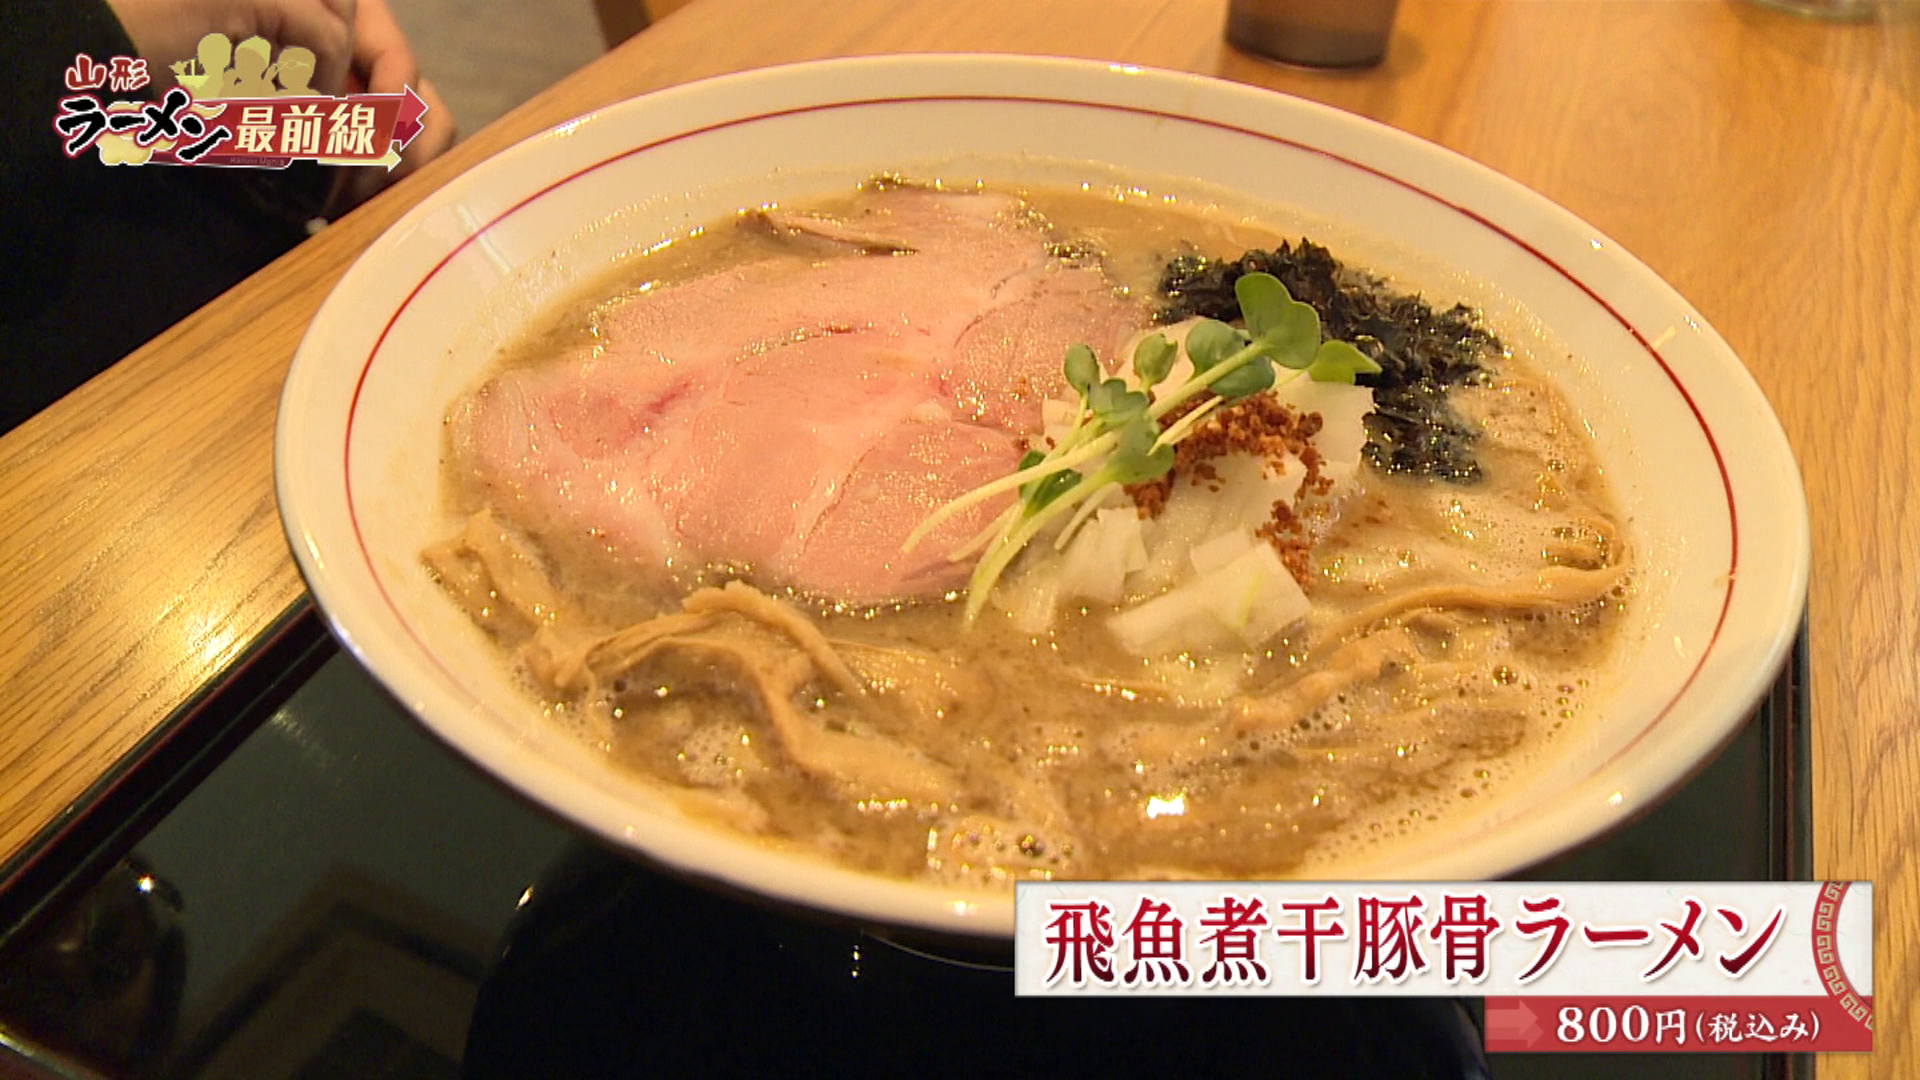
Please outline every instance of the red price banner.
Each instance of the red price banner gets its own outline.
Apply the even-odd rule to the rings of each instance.
[[[1485,1049],[1489,1052],[1708,1052],[1859,1052],[1872,1050],[1871,998],[1858,998],[1850,1005],[1835,997],[1720,996],[1716,997],[1501,997],[1486,999]]]

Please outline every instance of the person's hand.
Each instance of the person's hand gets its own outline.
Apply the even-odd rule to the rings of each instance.
[[[419,73],[416,60],[386,0],[358,0],[352,70],[354,78],[363,80],[368,93],[399,93],[410,85],[428,106],[422,130],[403,151],[401,164],[382,182],[400,178],[444,152],[456,138],[457,130],[454,118],[430,82]]]
[[[277,54],[288,45],[300,45],[314,52],[315,70],[312,86],[318,93],[336,95],[354,92],[399,93],[410,85],[428,106],[421,131],[402,153],[402,163],[390,174],[377,168],[355,167],[344,182],[337,202],[348,207],[435,157],[449,147],[457,136],[454,119],[432,85],[420,75],[417,60],[385,0],[108,0],[151,71],[180,70],[176,63],[195,57],[201,38],[210,33],[224,33],[234,45],[250,36],[264,37]]]
[[[385,0],[359,0],[349,87],[350,92],[399,93],[411,86],[428,107],[421,120],[423,128],[402,152],[402,161],[390,173],[374,167],[357,168],[347,172],[336,186],[329,207],[329,216],[337,216],[439,155],[451,145],[457,135],[454,119],[432,84],[421,75],[404,35]]]
[[[314,88],[324,94],[342,94],[355,56],[356,7],[354,0],[108,0],[138,52],[148,60],[149,72],[176,70],[175,61],[190,61],[196,56],[200,40],[209,33],[224,33],[234,45],[251,36],[265,37],[277,50],[288,45],[301,45],[313,51],[316,61]],[[384,10],[384,0],[368,0]]]

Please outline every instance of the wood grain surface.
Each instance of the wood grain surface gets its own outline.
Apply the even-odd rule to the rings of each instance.
[[[1911,1076],[1920,1068],[1920,1025],[1909,1008],[1920,975],[1920,510],[1907,500],[1920,482],[1920,93],[1920,23],[1911,4],[1890,4],[1878,19],[1844,24],[1805,19],[1737,0],[1404,0],[1387,63],[1364,74],[1318,73],[1266,65],[1221,43],[1224,0],[940,0],[697,0],[338,223],[0,442],[0,862],[24,850],[192,693],[243,653],[302,592],[274,508],[270,446],[280,382],[309,317],[348,263],[397,215],[453,175],[528,134],[595,106],[697,77],[819,56],[906,51],[1023,51],[1085,56],[1185,69],[1276,88],[1368,115],[1461,152],[1542,192],[1621,241],[1697,306],[1748,363],[1779,414],[1807,479],[1815,542],[1811,604],[1816,873],[1877,884],[1877,1053],[1822,1060],[1822,1077]]]

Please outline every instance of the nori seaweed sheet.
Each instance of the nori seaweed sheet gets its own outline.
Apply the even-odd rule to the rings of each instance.
[[[1231,322],[1241,316],[1233,285],[1242,274],[1263,271],[1278,277],[1295,299],[1312,305],[1321,317],[1323,339],[1349,340],[1381,366],[1379,375],[1361,375],[1357,381],[1374,389],[1376,412],[1367,417],[1367,456],[1379,468],[1466,484],[1479,481],[1482,471],[1472,449],[1477,434],[1454,411],[1447,399],[1447,390],[1484,372],[1482,359],[1503,349],[1496,338],[1479,325],[1474,312],[1462,305],[1437,313],[1421,297],[1395,292],[1378,279],[1343,266],[1327,249],[1304,239],[1297,246],[1284,242],[1274,251],[1250,250],[1235,260],[1211,260],[1195,255],[1181,255],[1169,261],[1159,285],[1165,302],[1155,315],[1164,324],[1199,315]]]

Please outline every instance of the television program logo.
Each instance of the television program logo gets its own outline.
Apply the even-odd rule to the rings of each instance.
[[[267,40],[254,36],[234,45],[225,34],[209,33],[200,40],[195,57],[170,65],[177,83],[156,102],[142,96],[111,99],[113,95],[138,95],[153,82],[145,59],[115,55],[103,63],[85,54],[76,55],[64,76],[70,95],[61,99],[53,127],[70,159],[95,149],[104,165],[156,164],[283,168],[295,160],[313,160],[324,164],[396,166],[401,152],[420,132],[427,105],[409,87],[401,94],[323,95],[308,85],[316,66],[313,51],[299,46],[284,47],[276,63]]]

